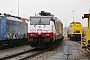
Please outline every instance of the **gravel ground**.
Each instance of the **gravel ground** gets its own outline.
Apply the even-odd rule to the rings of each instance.
[[[28,60],[44,60],[44,59],[49,57],[50,56],[59,52],[62,50],[64,44],[65,44],[64,40],[63,43],[58,47],[52,51],[48,51],[37,56],[31,59]]]
[[[84,50],[86,49],[82,49],[80,43],[74,42],[76,45],[79,51],[79,53],[78,51],[79,55],[78,58],[74,59],[77,60],[90,60],[90,54],[89,53]]]
[[[44,60],[44,59],[49,57],[53,55],[54,54],[58,53],[59,52],[64,48],[62,47],[66,44],[65,39],[62,44],[58,47],[52,51],[48,51],[37,56],[33,58],[27,60]],[[80,43],[74,42],[76,45],[79,51],[78,53],[79,53],[78,59],[77,57],[75,60],[90,60],[89,56],[90,58],[90,54],[85,51],[85,50],[80,48]],[[72,40],[72,42],[73,42],[73,41]]]
[[[81,49],[79,45],[78,49],[79,47],[79,57],[75,59],[78,60],[90,60],[90,53],[86,52],[85,49]]]

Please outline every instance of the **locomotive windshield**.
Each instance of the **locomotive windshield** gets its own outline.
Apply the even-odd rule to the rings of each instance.
[[[30,26],[31,25],[49,25],[50,23],[50,18],[46,18],[45,17],[41,18],[31,18]]]

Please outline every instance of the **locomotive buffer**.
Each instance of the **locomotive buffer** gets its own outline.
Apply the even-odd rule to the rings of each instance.
[[[72,55],[72,46],[68,44],[65,46],[64,45],[63,53],[64,57],[66,54],[67,58],[67,60],[69,56]]]

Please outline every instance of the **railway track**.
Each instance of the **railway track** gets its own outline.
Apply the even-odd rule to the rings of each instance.
[[[0,60],[26,60],[34,57],[47,51],[53,50],[53,49],[58,45],[54,46],[50,48],[44,49],[39,51],[38,52],[35,48],[30,50],[18,53],[15,54],[10,56],[8,54],[6,57],[0,58]]]
[[[6,57],[0,58],[0,60],[13,60],[14,59],[14,60],[22,60],[24,58],[30,55],[30,54],[35,54],[36,52],[33,53],[32,51],[35,50],[35,48],[32,49],[31,50],[28,50],[23,52],[19,52],[15,54],[10,56],[8,54]],[[32,52],[32,53],[31,53]]]
[[[35,51],[35,49],[31,49],[33,50],[30,50],[20,53],[10,56],[5,57],[0,59],[1,60],[26,60],[26,59],[35,57],[35,56],[44,52],[50,49],[46,49],[41,51]]]
[[[28,56],[20,60],[29,60],[31,57],[31,59],[36,56],[40,54],[44,53],[48,51],[52,51],[53,50],[59,46],[59,44],[58,44],[54,46],[46,49],[38,52],[30,56]],[[62,43],[63,42],[59,43],[62,44]]]

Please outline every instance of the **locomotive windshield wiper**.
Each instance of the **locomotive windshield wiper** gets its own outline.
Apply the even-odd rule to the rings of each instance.
[[[41,20],[40,18],[40,23],[41,23],[46,27],[45,25]]]
[[[35,24],[34,27],[35,27],[39,22]]]
[[[38,23],[34,25],[34,27],[39,23],[41,26],[41,23],[46,27],[44,23],[42,22],[41,21],[41,17]]]

